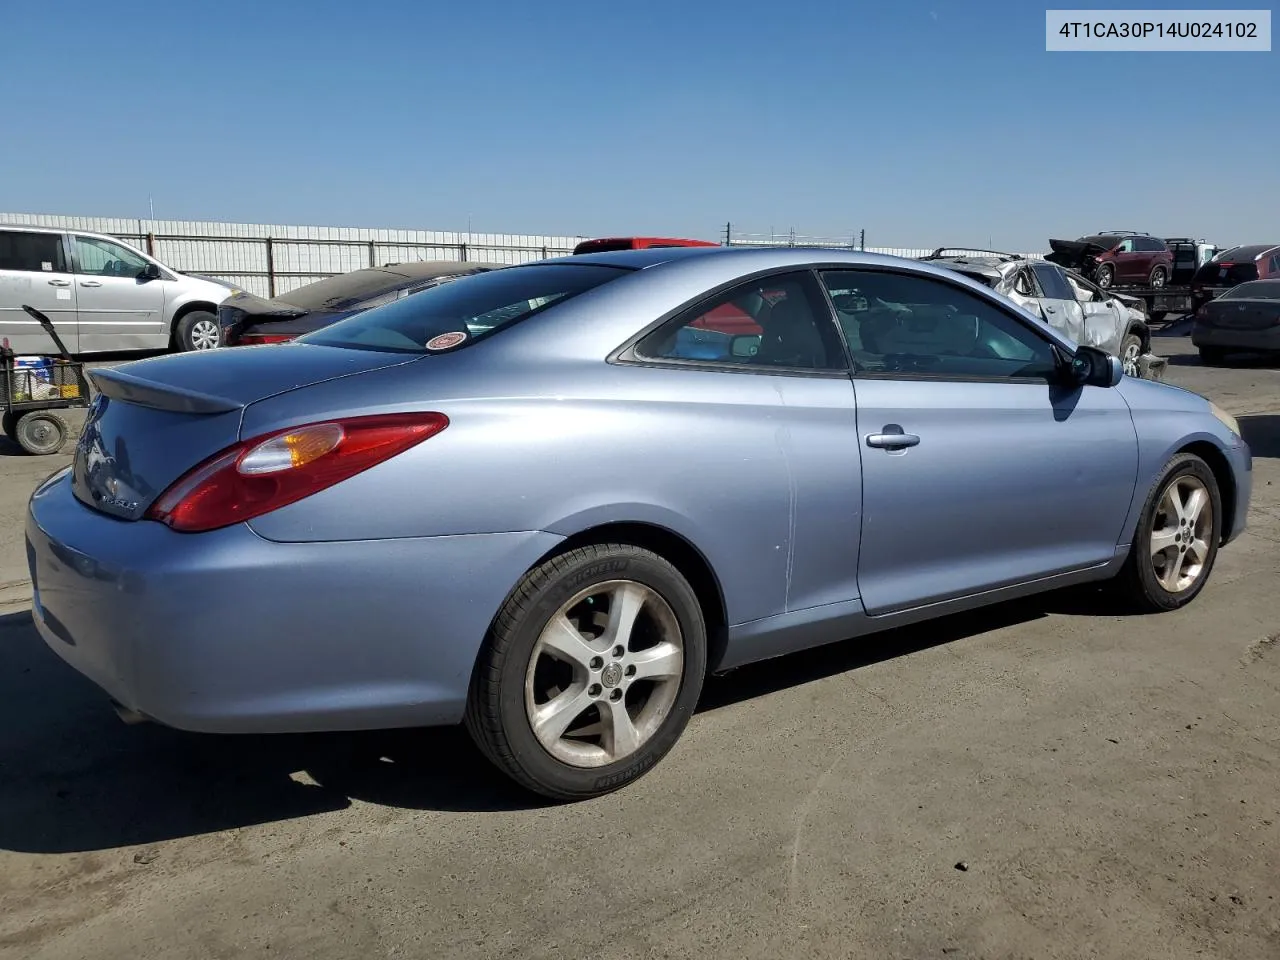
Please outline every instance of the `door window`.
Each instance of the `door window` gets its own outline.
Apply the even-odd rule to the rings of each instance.
[[[863,307],[837,312],[859,374],[873,376],[995,380],[1021,379],[1044,380],[1054,377],[1059,363],[1051,343],[996,305],[968,291],[932,278],[883,271],[823,271],[822,281],[829,291],[856,289]]]
[[[1134,238],[1127,238],[1120,243],[1116,249],[1117,253],[1132,253],[1135,249]]]
[[[1046,263],[1035,263],[1033,269],[1046,298],[1061,300],[1071,300],[1075,299],[1074,291],[1060,269],[1052,264]]]
[[[26,232],[2,230],[0,234],[0,270],[39,272],[66,272],[66,267],[62,236],[56,233]]]
[[[749,281],[695,308],[646,337],[634,351],[642,359],[704,362],[752,368],[785,368],[803,370],[845,370],[847,364],[826,303],[808,273],[794,273]]]
[[[78,273],[97,276],[136,278],[147,265],[147,261],[138,254],[119,244],[95,237],[75,236],[75,253]]]

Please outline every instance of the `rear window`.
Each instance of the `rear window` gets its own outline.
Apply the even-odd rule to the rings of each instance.
[[[1270,281],[1264,280],[1243,283],[1223,294],[1221,299],[1257,299],[1280,300],[1280,281]]]
[[[1234,253],[1220,260],[1216,260],[1202,266],[1194,276],[1194,281],[1203,284],[1233,285],[1259,279],[1259,273],[1257,263],[1251,259],[1239,262],[1233,260]]]
[[[1093,235],[1080,238],[1080,242],[1096,244],[1102,247],[1106,250],[1111,250],[1122,241],[1123,237],[1116,235]]]
[[[464,277],[349,318],[298,339],[302,342],[349,348],[410,353],[423,353],[459,347],[484,338],[591,289],[631,272],[625,269],[602,266],[546,264],[510,268]]]
[[[634,241],[628,238],[618,239],[592,240],[579,243],[574,249],[574,255],[601,252],[608,252],[634,249],[635,245]]]

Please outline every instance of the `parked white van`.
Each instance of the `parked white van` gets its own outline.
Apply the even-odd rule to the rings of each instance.
[[[108,236],[87,232],[0,225],[0,343],[5,338],[17,354],[52,354],[58,352],[51,339],[21,308],[25,303],[47,314],[71,354],[163,349],[190,350],[219,347],[219,329],[216,318],[217,305],[235,291],[232,286],[179,273],[129,245]]]

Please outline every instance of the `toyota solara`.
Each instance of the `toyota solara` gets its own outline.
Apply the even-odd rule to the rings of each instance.
[[[33,492],[26,531],[36,624],[50,648],[108,692],[122,714],[197,732],[284,732],[465,724],[483,753],[526,788],[560,800],[594,796],[633,781],[664,757],[690,720],[706,675],[763,659],[1068,584],[1106,580],[1138,610],[1173,611],[1203,590],[1219,549],[1243,530],[1251,491],[1251,456],[1234,419],[1198,394],[1122,375],[1118,359],[1073,343],[1008,300],[954,272],[920,262],[837,250],[686,248],[600,253],[499,269],[405,297],[286,344],[158,357],[91,373],[98,390],[72,465]]]

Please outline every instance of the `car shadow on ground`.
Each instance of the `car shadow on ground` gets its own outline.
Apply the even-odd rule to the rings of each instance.
[[[81,852],[144,844],[345,809],[353,800],[413,810],[500,812],[542,806],[546,802],[519,789],[484,761],[461,728],[316,735],[220,736],[191,734],[148,724],[128,727],[113,714],[103,693],[64,664],[39,639],[28,611],[0,615],[0,850],[47,853]],[[1056,613],[1095,615],[1104,612],[1094,594],[1071,591],[1007,604],[862,639],[811,650],[708,679],[699,711],[713,710],[835,674]]]
[[[1249,445],[1254,458],[1280,458],[1280,414],[1266,414],[1268,415],[1240,416],[1238,420],[1243,438]]]
[[[1280,357],[1275,354],[1255,354],[1242,352],[1228,355],[1224,361],[1210,365],[1205,363],[1197,353],[1176,354],[1167,356],[1168,363],[1173,366],[1195,366],[1211,368],[1262,369],[1270,369],[1280,366]]]

